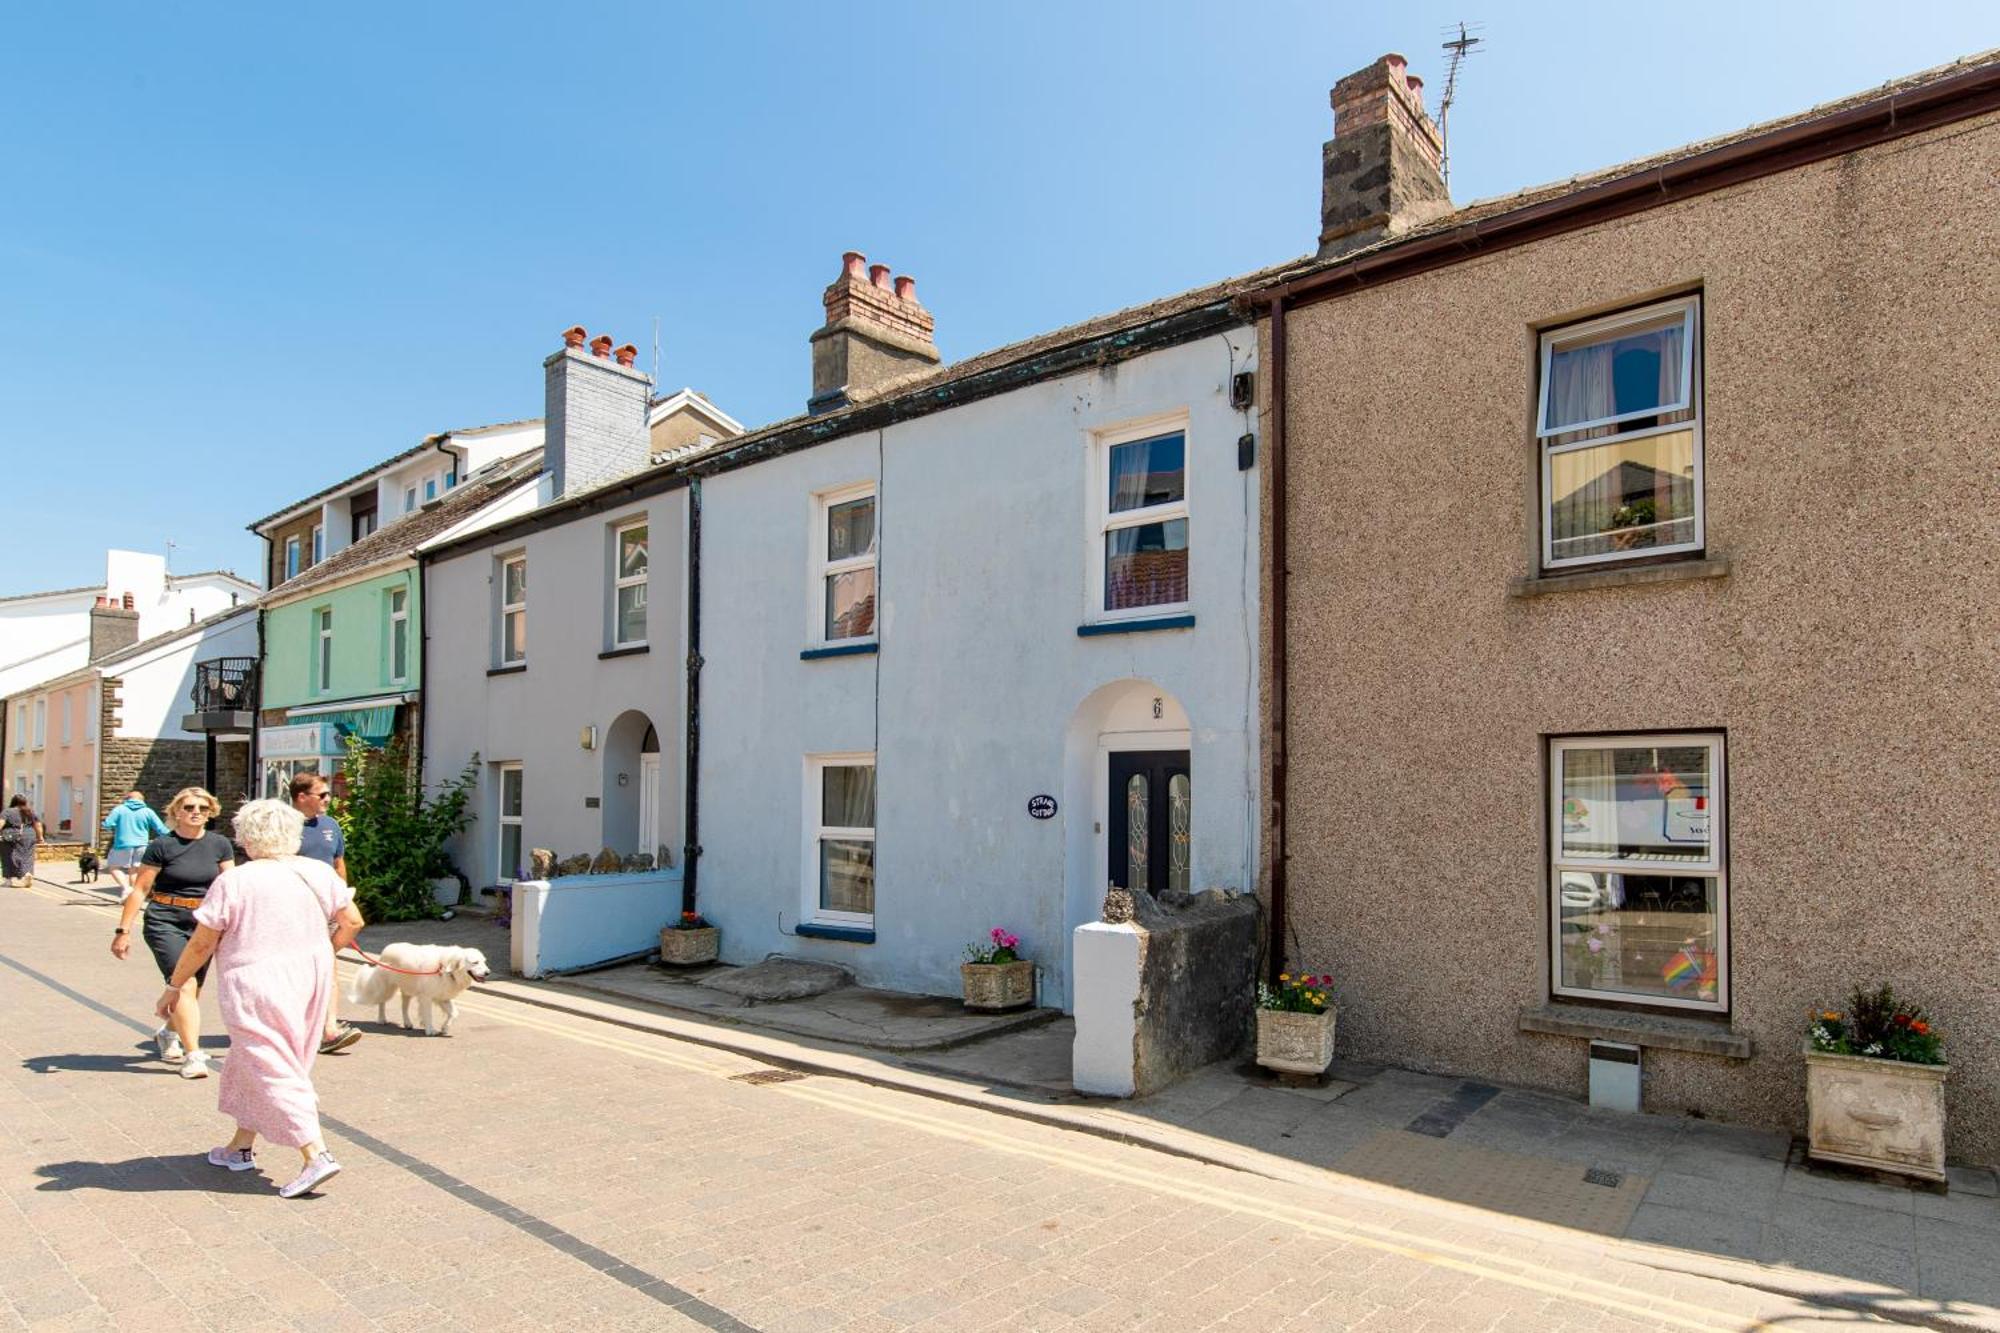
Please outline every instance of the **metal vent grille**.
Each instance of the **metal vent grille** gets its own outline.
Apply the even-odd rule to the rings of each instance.
[[[1614,1189],[1621,1185],[1623,1177],[1621,1172],[1593,1166],[1584,1172],[1583,1178],[1586,1183]]]

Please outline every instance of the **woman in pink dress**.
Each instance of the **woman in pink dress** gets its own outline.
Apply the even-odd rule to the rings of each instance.
[[[194,915],[198,927],[182,954],[159,1008],[167,1013],[185,982],[213,956],[217,975],[214,989],[230,1041],[220,1080],[219,1109],[237,1125],[229,1144],[209,1151],[209,1163],[234,1171],[255,1169],[253,1146],[258,1135],[301,1152],[304,1170],[278,1192],[288,1198],[309,1192],[341,1169],[321,1140],[317,1093],[309,1076],[336,987],[328,931],[336,949],[353,941],[364,922],[352,904],[352,891],[325,864],[299,856],[304,817],[281,800],[256,800],[241,807],[233,822],[236,839],[250,859],[217,876]]]

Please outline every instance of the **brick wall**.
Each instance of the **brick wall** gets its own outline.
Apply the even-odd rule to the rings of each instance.
[[[91,832],[94,838],[100,834],[102,822],[112,807],[123,801],[127,792],[135,788],[143,791],[150,806],[163,812],[169,797],[184,787],[205,785],[205,743],[201,741],[118,737],[121,679],[107,676],[101,681],[99,731],[99,780],[95,794],[96,810]]]

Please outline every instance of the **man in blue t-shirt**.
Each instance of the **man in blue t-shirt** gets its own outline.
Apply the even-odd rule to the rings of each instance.
[[[344,833],[329,811],[330,787],[325,777],[316,772],[301,772],[294,775],[289,786],[290,803],[306,818],[299,855],[328,864],[344,883],[347,878]],[[337,986],[329,1004],[320,1052],[326,1054],[346,1049],[360,1040],[363,1034],[357,1029],[340,1021],[337,1016],[339,992]]]

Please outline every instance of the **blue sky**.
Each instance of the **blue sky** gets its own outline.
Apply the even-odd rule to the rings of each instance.
[[[664,389],[693,385],[750,426],[797,413],[809,392],[808,338],[844,248],[915,275],[947,360],[1303,253],[1317,240],[1319,145],[1331,132],[1326,93],[1335,79],[1394,49],[1439,93],[1443,28],[1458,18],[1482,20],[1486,46],[1467,66],[1452,121],[1453,193],[1460,203],[1567,176],[1769,119],[2000,43],[2000,13],[1987,4],[1363,5],[1326,3],[940,3],[164,6],[61,4],[14,10],[0,55],[0,123],[8,204],[0,213],[0,470],[6,477],[0,594],[92,582],[108,545],[175,552],[176,570],[258,567],[246,522],[441,430],[541,413],[541,361],[572,322],[640,344],[644,366],[659,319]]]

